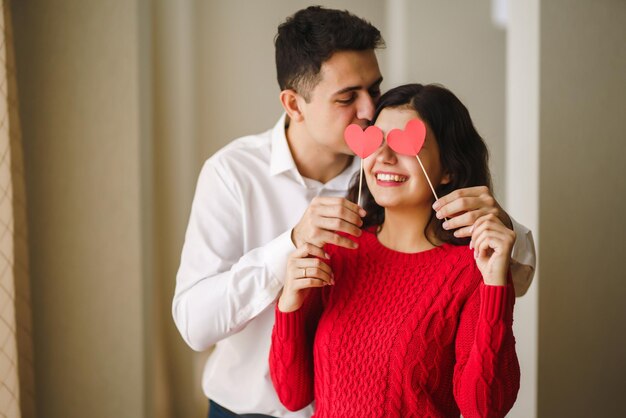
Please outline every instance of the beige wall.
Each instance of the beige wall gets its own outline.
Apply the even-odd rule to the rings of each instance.
[[[144,253],[149,246],[144,242],[142,195],[147,191],[142,176],[142,125],[144,121],[141,109],[140,79],[145,71],[140,62],[140,17],[138,1],[97,2],[59,0],[52,2],[13,2],[17,75],[25,153],[34,330],[36,392],[38,416],[54,418],[91,417],[144,417],[147,411],[144,397],[146,390],[145,363],[149,357],[144,335],[149,326],[144,297],[146,274]]]
[[[468,108],[476,127],[487,143],[491,158],[490,162],[497,198],[504,203],[504,187],[505,181],[504,160],[506,32],[493,24],[491,17],[491,0],[461,2],[452,0],[426,1],[396,0],[391,3],[404,3],[403,25],[406,29],[400,36],[407,67],[402,82],[440,83],[452,90]],[[396,47],[390,41],[390,48]]]
[[[539,221],[540,233],[541,281],[539,289],[539,388],[538,409],[540,417],[626,417],[626,403],[622,400],[626,383],[626,335],[624,323],[626,316],[626,276],[621,262],[626,258],[626,245],[621,235],[626,231],[626,196],[625,192],[626,161],[626,3],[619,0],[576,1],[552,0],[541,2],[540,15],[540,200]]]

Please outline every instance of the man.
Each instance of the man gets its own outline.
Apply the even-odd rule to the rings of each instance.
[[[351,122],[365,127],[372,118],[382,79],[374,50],[384,44],[380,32],[369,23],[347,12],[310,7],[296,13],[279,27],[275,43],[280,99],[285,112],[273,129],[261,134],[237,139],[207,160],[200,174],[183,249],[173,305],[173,316],[183,338],[194,349],[200,351],[215,345],[204,371],[203,390],[211,402],[209,417],[244,416],[306,417],[312,414],[311,406],[296,412],[289,412],[279,402],[269,376],[268,357],[274,314],[274,303],[281,289],[288,255],[304,243],[321,249],[326,242],[354,249],[354,242],[336,232],[360,235],[362,209],[345,199],[350,179],[360,166],[343,140],[343,131]],[[448,225],[459,236],[469,236],[471,225],[481,214],[494,213],[512,228],[512,222],[485,187],[457,191],[441,199],[437,216],[449,218]],[[530,232],[516,224],[517,238],[513,278],[523,293],[530,282],[534,265],[534,249]]]

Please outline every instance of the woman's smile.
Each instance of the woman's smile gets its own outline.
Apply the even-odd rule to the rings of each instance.
[[[400,186],[407,181],[409,177],[405,175],[397,173],[379,171],[374,173],[375,175],[377,185],[384,187],[395,187]]]

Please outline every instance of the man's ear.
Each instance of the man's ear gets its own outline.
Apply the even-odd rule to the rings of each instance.
[[[281,102],[282,106],[286,112],[290,120],[297,122],[301,122],[303,120],[303,116],[300,104],[302,103],[301,97],[295,90],[291,89],[285,89],[287,90],[282,90],[279,97]]]

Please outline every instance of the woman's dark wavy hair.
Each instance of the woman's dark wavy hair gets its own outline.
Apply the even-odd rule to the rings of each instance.
[[[436,189],[437,195],[441,197],[457,189],[476,186],[486,186],[491,188],[491,178],[488,165],[488,151],[485,143],[475,128],[467,109],[453,93],[441,85],[431,84],[427,85],[415,84],[406,84],[390,90],[379,98],[372,123],[376,121],[381,111],[386,108],[409,108],[415,110],[432,131],[438,144],[443,171],[450,175],[450,183],[439,185]],[[376,203],[365,182],[363,182],[362,199],[364,208],[367,212],[363,227],[380,226],[384,220],[384,208]],[[469,244],[469,238],[461,239],[454,237],[453,231],[446,231],[442,226],[443,221],[436,218],[433,210],[429,223],[433,228],[434,235],[441,241],[459,245]],[[348,195],[349,200],[356,202],[358,195],[358,172],[353,179]]]

